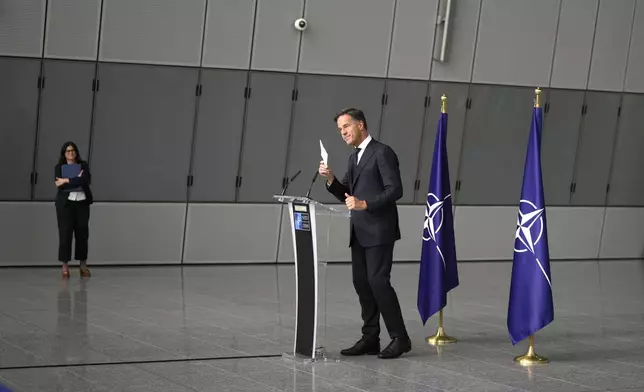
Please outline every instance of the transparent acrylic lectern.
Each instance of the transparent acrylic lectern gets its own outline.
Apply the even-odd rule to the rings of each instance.
[[[281,195],[274,195],[274,199],[281,203],[287,204],[289,214],[295,261],[296,313],[294,346],[292,352],[284,353],[283,357],[297,360],[301,362],[312,362],[320,360],[326,360],[327,356],[325,347],[326,341],[327,317],[326,301],[326,272],[330,249],[331,220],[335,217],[350,218],[350,212],[342,205],[336,206],[326,205],[306,197]],[[317,227],[326,227],[326,238],[321,237]]]

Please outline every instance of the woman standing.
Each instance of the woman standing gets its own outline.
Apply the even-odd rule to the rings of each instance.
[[[88,163],[82,160],[77,147],[74,142],[66,142],[62,147],[59,161],[55,168],[55,183],[58,189],[55,202],[59,234],[59,245],[58,260],[62,263],[63,277],[67,279],[70,275],[68,263],[71,259],[72,238],[75,238],[75,259],[80,261],[80,276],[90,277],[90,272],[87,266],[90,206],[93,202],[93,196],[90,188],[91,176]],[[70,178],[63,178],[63,165],[80,164],[80,173]]]

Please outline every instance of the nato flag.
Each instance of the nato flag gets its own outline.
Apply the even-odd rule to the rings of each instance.
[[[431,170],[429,189],[423,228],[417,305],[423,324],[435,313],[446,305],[447,292],[459,285],[458,277],[455,244],[449,174],[446,140],[447,134],[447,113],[440,114]]]
[[[551,283],[546,217],[542,180],[540,156],[541,131],[542,127],[542,110],[537,103],[533,111],[530,133],[525,164],[521,197],[519,205],[517,228],[515,234],[513,262],[509,303],[507,324],[512,343],[515,344],[530,336],[550,323],[554,318],[554,312]]]

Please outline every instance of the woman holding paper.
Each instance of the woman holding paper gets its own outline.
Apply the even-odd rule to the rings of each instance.
[[[80,276],[90,277],[90,272],[87,266],[90,206],[93,202],[93,196],[90,188],[91,176],[88,163],[81,159],[77,146],[72,142],[66,142],[62,147],[58,164],[55,167],[55,183],[58,189],[55,202],[59,233],[59,246],[58,259],[63,265],[63,277],[67,279],[70,275],[68,263],[71,259],[72,239],[75,239],[75,259],[80,261]]]

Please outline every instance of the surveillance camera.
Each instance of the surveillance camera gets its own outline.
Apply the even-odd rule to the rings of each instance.
[[[299,31],[303,31],[307,29],[308,23],[304,18],[299,18],[294,23],[294,27]]]

